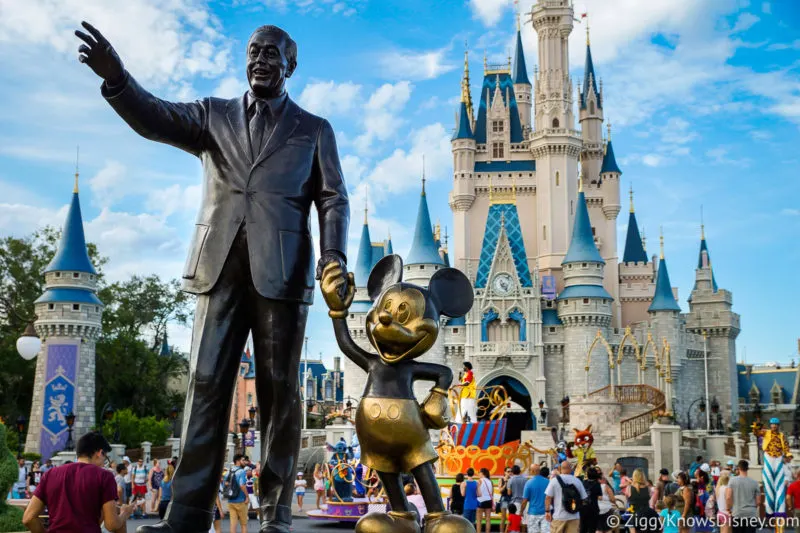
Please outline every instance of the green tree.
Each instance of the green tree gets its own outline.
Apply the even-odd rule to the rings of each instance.
[[[17,479],[18,471],[18,467],[14,457],[6,443],[6,428],[4,424],[0,423],[0,497],[0,528],[0,532],[23,531],[22,520],[22,511],[15,507],[8,505],[5,501],[5,497],[9,492],[12,486]]]
[[[188,324],[189,296],[181,291],[177,281],[163,282],[156,274],[144,277],[135,276],[125,281],[113,283],[105,287],[99,292],[99,296],[106,306],[103,316],[103,331],[97,345],[97,406],[100,410],[107,402],[120,407],[128,407],[138,416],[143,417],[151,415],[166,417],[173,406],[182,406],[184,391],[170,391],[169,382],[184,375],[188,370],[188,362],[184,356],[172,350],[162,356],[159,349],[165,334],[167,322],[184,325]]]
[[[142,442],[149,441],[155,446],[165,445],[167,439],[171,434],[171,424],[167,419],[158,420],[153,416],[140,418],[130,409],[124,409],[116,412],[110,422],[104,425],[103,434],[109,441],[113,441],[115,432],[119,431],[119,442],[125,444],[127,448],[139,448]]]
[[[8,237],[0,239],[0,392],[0,417],[13,421],[20,415],[28,416],[32,398],[36,360],[26,361],[20,357],[16,350],[16,341],[29,323],[34,321],[34,301],[42,295],[44,288],[44,270],[56,252],[60,232],[52,227],[46,227],[24,238]],[[96,245],[87,244],[89,255],[100,277],[107,259],[98,255]]]

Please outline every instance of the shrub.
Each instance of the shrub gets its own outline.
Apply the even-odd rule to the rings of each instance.
[[[4,532],[23,531],[22,518],[22,511],[5,503],[5,496],[10,490],[18,476],[18,466],[14,456],[9,449],[6,439],[6,427],[0,423],[0,495],[3,495],[0,499],[0,532]]]

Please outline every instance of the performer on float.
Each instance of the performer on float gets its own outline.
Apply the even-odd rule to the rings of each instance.
[[[461,387],[459,396],[460,400],[459,409],[455,419],[455,423],[473,423],[477,422],[477,390],[472,363],[465,361],[463,364],[463,369],[460,382]]]
[[[785,474],[783,465],[784,457],[792,457],[790,449],[784,433],[780,431],[780,419],[772,417],[769,422],[770,428],[765,431],[758,422],[753,424],[753,434],[757,437],[763,437],[762,445],[764,465],[762,472],[762,479],[764,487],[766,512],[767,516],[786,517],[786,508],[785,504],[786,492]]]

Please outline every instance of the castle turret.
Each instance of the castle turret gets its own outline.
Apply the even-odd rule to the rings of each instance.
[[[466,263],[465,257],[469,235],[468,212],[475,199],[475,186],[473,176],[475,166],[476,144],[473,129],[472,103],[469,85],[469,75],[468,54],[465,50],[464,67],[464,72],[461,85],[461,99],[455,132],[451,142],[453,157],[454,179],[453,186],[449,198],[449,203],[453,213],[455,228],[454,251],[454,265],[465,271]]]
[[[602,240],[601,253],[607,264],[605,286],[615,300],[612,306],[613,319],[611,324],[615,327],[619,327],[622,323],[619,278],[619,259],[617,249],[617,218],[621,209],[620,200],[620,183],[621,171],[616,161],[611,140],[611,124],[607,123],[608,139],[606,143],[600,173],[599,184],[602,201],[602,215],[605,219],[602,224],[598,224],[600,235]]]
[[[41,454],[43,461],[64,449],[68,438],[67,415],[74,415],[72,434],[73,443],[95,425],[95,343],[100,335],[103,305],[96,295],[97,273],[89,258],[85,240],[78,190],[78,173],[76,169],[74,190],[56,254],[45,270],[45,292],[35,301],[36,331],[42,341],[42,350],[38,356],[29,426],[25,451]]]
[[[404,262],[404,281],[426,287],[433,273],[444,265],[435,242],[427,201],[425,185],[424,167],[423,170],[422,187],[414,235],[410,251]]]
[[[584,78],[579,99],[579,119],[581,126],[583,143],[582,156],[584,179],[589,183],[594,183],[598,181],[603,157],[603,141],[602,137],[603,105],[602,91],[598,89],[598,82],[593,63],[589,38],[589,27],[587,18],[586,35],[586,53],[584,69]]]
[[[717,286],[709,254],[703,226],[701,224],[701,239],[698,266],[695,272],[695,284],[689,299],[690,312],[686,317],[686,330],[699,335],[706,335],[709,371],[709,388],[722,398],[738,398],[738,382],[736,365],[737,361],[735,341],[740,331],[740,316],[732,310],[732,293]],[[738,420],[738,402],[733,402],[730,411],[724,410],[724,416],[728,422]]]
[[[528,77],[521,35],[521,30],[519,16],[517,14],[517,22],[516,45],[514,63],[512,75],[513,86],[519,112],[520,120],[523,130],[528,130],[531,126],[532,94],[532,86]]]
[[[673,347],[680,346],[681,336],[681,320],[680,315],[681,309],[677,302],[670,280],[664,253],[664,240],[663,233],[660,237],[660,257],[656,276],[655,287],[652,301],[647,311],[650,317],[650,328],[654,338],[663,342],[664,338]],[[682,363],[680,353],[676,350],[671,354],[672,372],[676,372]],[[677,393],[678,397],[682,396],[682,389],[686,384],[686,380],[681,379]],[[668,397],[667,402],[671,401]],[[702,376],[702,370],[699,375]]]
[[[598,330],[606,331],[611,323],[613,298],[603,286],[605,262],[602,258],[595,243],[585,197],[579,180],[579,190],[576,206],[572,237],[568,251],[562,263],[565,287],[558,295],[558,314],[564,326],[564,362],[565,368],[575,369],[565,375],[565,394],[576,397],[586,393],[588,379],[588,393],[609,384],[609,371],[607,362],[593,364],[587,379],[581,370],[586,366],[586,352]],[[603,361],[602,357],[594,361]]]
[[[631,186],[629,193],[630,197],[630,207],[626,238],[622,261],[618,266],[619,270],[619,295],[621,311],[621,326],[625,327],[637,322],[648,320],[648,307],[652,300],[655,289],[654,280],[654,273],[651,265],[648,265],[648,258],[644,243],[644,237],[640,233],[634,207],[633,190]]]

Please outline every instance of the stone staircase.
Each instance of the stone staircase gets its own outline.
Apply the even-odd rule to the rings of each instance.
[[[620,426],[619,436],[622,443],[633,445],[650,445],[650,428],[659,411],[664,410],[666,405],[664,393],[660,390],[649,385],[639,384],[637,385],[625,385],[607,386],[589,394],[589,399],[598,398],[608,399],[619,403],[621,407]],[[600,445],[607,444],[598,441],[596,436],[596,443]]]

